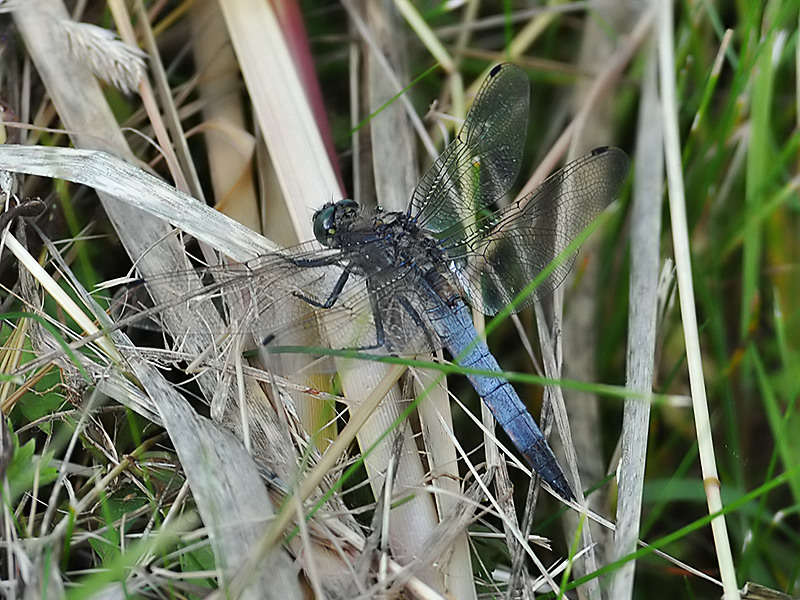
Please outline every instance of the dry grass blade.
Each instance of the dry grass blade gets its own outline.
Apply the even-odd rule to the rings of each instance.
[[[663,0],[660,4],[659,18],[660,24],[658,42],[660,84],[664,122],[664,135],[671,221],[677,273],[682,322],[684,330],[689,376],[692,393],[692,400],[705,487],[710,514],[720,512],[723,507],[712,437],[701,354],[692,276],[686,208],[677,117],[676,87],[674,78],[675,68],[672,5]],[[733,600],[739,597],[729,537],[724,514],[719,514],[711,523],[723,583],[724,599]]]
[[[313,233],[310,227],[312,210],[319,200],[341,195],[340,186],[321,136],[296,66],[278,20],[269,5],[255,0],[239,0],[221,4],[231,41],[236,52],[256,117],[269,149],[298,240],[313,239]]]
[[[78,306],[56,283],[52,278],[14,237],[7,232],[3,232],[2,242],[14,255],[17,259],[37,280],[44,288],[75,321],[83,327],[84,332],[90,335],[99,333],[99,329],[85,314]],[[111,358],[118,361],[123,359],[107,339],[100,337],[97,342]]]
[[[115,200],[147,213],[158,219],[172,224],[235,260],[242,262],[255,258],[265,252],[277,250],[277,246],[256,233],[205,205],[149,173],[105,152],[56,147],[0,145],[0,168],[15,172],[65,180],[91,187]]]
[[[637,392],[650,393],[653,387],[654,371],[659,273],[659,246],[661,222],[661,191],[663,179],[663,147],[659,116],[660,106],[657,95],[655,53],[653,47],[648,64],[648,72],[644,79],[642,104],[639,117],[640,133],[633,197],[631,245],[632,251],[629,334],[627,375],[628,387]],[[650,401],[632,398],[625,401],[619,470],[619,501],[617,509],[614,560],[618,560],[635,551],[640,528],[649,425]],[[615,574],[611,589],[614,598],[632,598],[635,563],[631,561]]]
[[[101,144],[107,148],[112,146],[120,153],[127,154],[127,148],[113,116],[96,83],[83,64],[69,61],[58,41],[64,39],[57,28],[68,18],[66,12],[61,5],[50,2],[32,2],[14,15],[41,76],[47,81],[49,91],[64,123],[76,133],[76,145],[95,147],[101,146],[98,139],[114,141]],[[136,256],[145,255],[155,241],[165,237],[168,231],[164,223],[152,223],[142,219],[141,215],[110,200],[106,205],[106,210],[120,224],[118,230]],[[229,497],[230,501],[221,503],[217,500],[198,504],[202,512],[213,507],[213,513],[204,513],[204,521],[218,530],[213,543],[218,544],[218,556],[225,556],[226,544],[241,547],[241,528],[235,536],[229,536],[235,530],[225,526],[231,514],[223,508],[236,502],[251,502],[252,513],[268,517],[264,505],[256,501],[253,494],[243,494],[237,501],[233,495],[234,485],[224,488],[216,486],[214,493]],[[175,268],[176,256],[183,256],[182,251],[176,249],[170,254],[150,252],[142,264],[143,268],[156,272]],[[193,460],[193,456],[184,456],[183,466],[190,471],[196,470],[200,481],[209,465]],[[154,377],[140,383],[151,386],[151,394],[159,394],[160,385],[158,373],[153,369]],[[263,578],[253,586],[264,591],[271,590],[275,580]],[[204,496],[213,490],[200,487],[195,493]],[[226,461],[239,462],[241,457],[226,456]],[[206,444],[211,443],[211,439],[195,438],[199,443]],[[155,236],[150,237],[143,235],[149,232]],[[131,226],[138,222],[141,227]],[[128,235],[134,231],[137,235]]]

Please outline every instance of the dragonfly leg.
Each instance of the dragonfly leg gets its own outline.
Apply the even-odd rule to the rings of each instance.
[[[435,349],[440,345],[435,342],[432,336],[428,326],[426,326],[419,313],[406,298],[398,297],[397,300],[400,304],[407,312],[416,325],[424,332],[429,348]]]
[[[377,349],[385,346],[385,331],[379,307],[375,295],[370,292],[369,297],[371,309],[375,326],[375,330],[376,342],[374,346],[366,348],[364,348],[365,350],[372,349]]]
[[[300,292],[293,292],[294,296],[317,308],[327,309],[332,307],[336,302],[349,278],[351,271],[350,267],[348,266],[343,271],[333,288],[328,298],[322,303],[318,302],[314,299]]]
[[[352,272],[351,268],[348,266],[343,271],[330,293],[328,297],[324,302],[320,302],[300,292],[293,292],[293,295],[314,307],[322,309],[328,309],[332,307],[338,299]],[[383,347],[385,343],[385,331],[376,300],[373,294],[369,295],[373,318],[375,325],[375,344],[355,347],[349,349],[360,351],[373,350]]]

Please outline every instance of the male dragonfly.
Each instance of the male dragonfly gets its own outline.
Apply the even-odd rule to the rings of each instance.
[[[534,192],[494,213],[487,209],[510,190],[520,170],[529,112],[529,83],[524,71],[509,63],[494,67],[479,91],[459,133],[420,180],[405,212],[366,211],[350,198],[326,204],[312,217],[315,240],[282,253],[268,254],[247,263],[244,271],[216,271],[211,289],[228,296],[233,289],[252,308],[240,311],[248,331],[256,331],[267,351],[283,352],[322,320],[332,347],[410,355],[446,348],[457,363],[466,368],[497,372],[497,376],[466,375],[507,435],[540,477],[565,500],[575,497],[541,431],[475,329],[465,302],[491,316],[515,301],[515,310],[522,310],[553,291],[566,276],[575,257],[560,257],[561,261],[534,291],[521,298],[530,284],[617,195],[628,175],[629,159],[621,149],[600,147],[552,175]]]

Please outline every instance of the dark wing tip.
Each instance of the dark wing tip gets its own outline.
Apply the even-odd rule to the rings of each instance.
[[[606,155],[608,156],[606,163],[612,174],[617,175],[616,180],[621,188],[628,175],[630,168],[631,160],[627,153],[619,148],[611,146],[602,146],[593,149],[588,156],[595,157]],[[619,193],[619,188],[615,194]]]
[[[617,147],[611,146],[600,146],[590,150],[589,156],[595,157],[607,154],[617,158],[618,162],[625,165],[629,165],[630,159],[627,153],[623,150]]]
[[[493,77],[497,75],[497,74],[507,63],[500,63],[492,68],[489,73],[489,77]]]

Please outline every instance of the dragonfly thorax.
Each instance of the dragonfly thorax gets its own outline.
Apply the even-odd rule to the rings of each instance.
[[[372,274],[387,269],[384,273],[395,272],[398,265],[407,273],[409,268],[424,277],[438,271],[448,280],[452,277],[446,266],[448,261],[445,250],[431,233],[419,227],[418,223],[405,212],[385,212],[379,208],[374,214],[367,215],[359,204],[351,199],[345,199],[325,205],[314,214],[313,229],[317,241],[329,248],[340,250],[342,262],[349,264],[352,271],[363,275]]]

